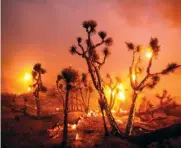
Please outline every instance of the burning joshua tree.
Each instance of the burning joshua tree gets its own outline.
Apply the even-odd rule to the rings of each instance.
[[[156,86],[160,79],[160,76],[170,74],[168,73],[174,72],[177,68],[181,66],[175,63],[171,63],[164,69],[159,72],[153,73],[151,71],[152,64],[154,59],[157,57],[160,50],[160,47],[157,38],[151,38],[150,43],[150,49],[151,51],[148,55],[147,53],[147,58],[149,58],[149,61],[146,70],[146,74],[144,78],[138,82],[139,77],[142,71],[142,69],[140,65],[142,60],[141,54],[141,50],[140,46],[135,46],[132,42],[126,43],[129,50],[130,51],[133,53],[132,57],[132,61],[131,65],[129,69],[130,79],[130,83],[133,90],[132,101],[132,103],[130,109],[128,120],[125,132],[126,132],[126,135],[131,135],[135,113],[136,107],[136,102],[138,94],[144,89],[147,88],[153,88]]]
[[[90,21],[84,21],[82,24],[83,28],[84,28],[87,34],[86,44],[84,47],[83,42],[83,41],[81,37],[78,37],[77,40],[78,45],[79,49],[75,46],[71,46],[70,51],[71,54],[74,55],[76,54],[80,56],[84,59],[87,64],[89,73],[91,76],[91,78],[95,88],[99,94],[99,101],[98,101],[100,106],[104,124],[105,133],[107,136],[108,132],[105,121],[104,114],[104,110],[108,118],[110,124],[112,128],[112,132],[115,136],[115,134],[120,135],[120,132],[113,116],[110,109],[105,96],[101,79],[100,70],[101,68],[105,63],[110,53],[108,46],[109,47],[112,45],[113,41],[111,37],[107,37],[107,33],[103,31],[99,31],[98,34],[101,40],[100,42],[96,43],[93,42],[92,38],[96,33],[96,29],[97,25],[96,21],[92,20],[88,20]],[[100,47],[103,46],[103,52],[102,50],[103,55],[103,59],[101,61],[100,56],[98,53],[98,48]]]
[[[42,92],[43,92],[43,93],[47,91],[47,89],[43,84],[42,79],[42,75],[46,73],[46,70],[43,68],[42,67],[40,63],[38,63],[34,65],[32,73],[32,77],[35,82],[31,87],[35,88],[34,89],[34,90],[33,94],[35,98],[37,109],[37,116],[40,117],[40,110],[41,112],[40,107],[40,102],[39,93]]]
[[[120,78],[116,76],[117,77],[113,78],[108,74],[107,73],[106,77],[108,80],[108,82],[103,81],[105,82],[104,83],[105,87],[104,85],[105,91],[107,87],[108,88],[107,90],[109,97],[109,102],[108,100],[109,106],[109,107],[111,110],[116,107],[115,106],[116,99],[119,99],[120,100],[119,103],[116,104],[119,104],[117,108],[117,110],[118,112],[120,108],[122,103],[120,102],[125,100],[124,89],[122,83],[121,85],[121,80]]]

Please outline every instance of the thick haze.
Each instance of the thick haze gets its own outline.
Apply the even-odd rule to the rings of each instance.
[[[56,76],[61,70],[61,69],[70,65],[83,71],[87,71],[87,68],[83,60],[77,56],[71,56],[68,51],[69,47],[73,44],[77,44],[75,39],[78,35],[85,37],[85,33],[81,26],[83,20],[93,19],[97,21],[98,25],[98,30],[105,30],[114,40],[114,44],[111,48],[112,54],[106,63],[103,68],[103,73],[107,73],[116,74],[114,73],[124,74],[128,72],[128,66],[130,65],[131,57],[130,59],[131,53],[128,52],[124,42],[127,41],[131,41],[137,44],[147,45],[149,43],[150,37],[156,37],[160,40],[161,50],[160,55],[158,60],[153,63],[153,71],[163,68],[170,62],[174,61],[181,64],[181,0],[154,0],[150,1],[122,0],[104,0],[100,1],[96,0],[2,0],[2,91],[23,91],[22,86],[22,82],[20,82],[20,77],[24,71],[30,71],[34,63],[41,62],[48,72],[44,77],[45,82],[51,86],[55,84]],[[179,70],[174,74],[161,78],[161,84],[157,87],[158,91],[165,88],[169,90],[173,96],[181,96],[181,70]]]

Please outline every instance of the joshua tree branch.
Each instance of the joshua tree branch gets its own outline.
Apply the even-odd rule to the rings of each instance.
[[[154,56],[152,56],[149,61],[149,63],[147,67],[147,74],[150,74],[150,70],[152,65],[153,57]]]
[[[102,43],[103,45],[105,41],[103,39],[101,42],[96,44],[93,48],[96,48],[102,45]]]
[[[74,52],[76,53],[80,56],[84,55],[83,54],[77,51]]]
[[[106,60],[106,56],[105,55],[102,62],[96,61],[95,62],[99,65],[98,68],[100,69],[102,65],[104,65]]]
[[[81,49],[82,50],[82,54],[86,52],[85,51],[83,47],[79,42],[78,45]]]

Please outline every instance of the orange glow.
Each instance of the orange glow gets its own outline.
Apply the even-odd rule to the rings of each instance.
[[[122,91],[118,93],[118,98],[124,102],[125,100],[125,95],[123,91]]]
[[[147,52],[145,56],[149,59],[152,57],[152,52]]]
[[[118,88],[121,90],[124,90],[123,84],[119,84]]]
[[[132,78],[134,82],[136,79],[136,75],[134,74],[132,74]]]
[[[77,128],[77,125],[75,124],[74,123],[71,127],[73,130]]]
[[[111,112],[113,113],[117,112],[116,111],[112,109]]]
[[[27,81],[31,80],[31,74],[27,73],[24,75],[24,80]]]
[[[88,118],[89,117],[92,116],[96,117],[97,115],[95,114],[97,113],[91,110],[87,113]]]
[[[120,108],[120,113],[127,113],[129,111],[125,110],[124,110]]]
[[[61,109],[56,107],[56,109],[55,107],[56,111],[59,111]]]
[[[28,87],[28,92],[32,91],[31,90],[31,87]]]
[[[115,121],[118,122],[122,124],[123,122],[122,121],[118,119],[118,120]]]
[[[77,132],[75,139],[76,140],[80,140],[81,139],[78,133]]]

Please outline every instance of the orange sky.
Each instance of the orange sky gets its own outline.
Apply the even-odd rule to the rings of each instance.
[[[70,55],[68,51],[69,47],[73,44],[77,44],[75,39],[78,35],[85,37],[85,33],[81,26],[83,20],[93,19],[97,21],[98,25],[98,30],[105,30],[114,40],[114,44],[111,48],[112,53],[102,70],[104,74],[108,72],[115,75],[117,73],[125,75],[128,71],[128,67],[131,61],[131,53],[128,52],[124,42],[127,41],[131,41],[137,44],[147,45],[149,43],[150,37],[156,37],[160,40],[161,50],[160,55],[158,60],[153,63],[153,71],[155,71],[165,67],[168,62],[176,62],[181,64],[181,8],[181,1],[177,0],[168,1],[164,0],[143,1],[125,0],[106,0],[102,1],[92,0],[30,0],[2,0],[2,91],[20,92],[24,90],[24,85],[21,79],[25,71],[30,71],[34,63],[39,62],[46,68],[48,72],[44,77],[45,83],[50,87],[55,84],[56,77],[63,67],[72,66],[82,71],[88,71],[85,62],[79,57]],[[156,89],[159,91],[166,88],[175,96],[181,96],[181,70],[178,70],[176,73],[162,78],[160,84]]]

